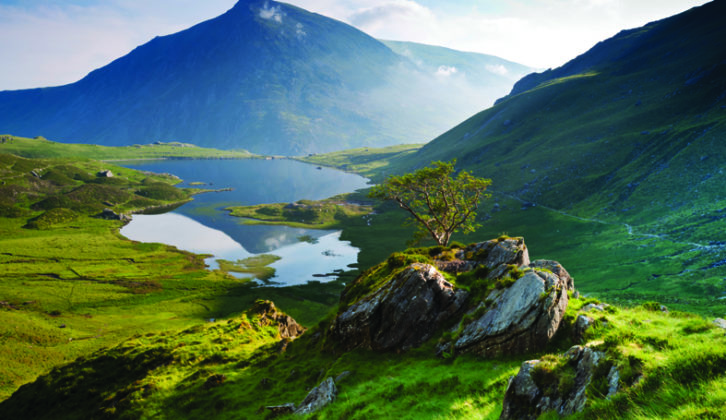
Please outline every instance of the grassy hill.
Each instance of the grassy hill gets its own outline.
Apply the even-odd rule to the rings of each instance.
[[[721,314],[726,310],[724,215],[726,175],[722,167],[726,154],[726,68],[722,57],[726,47],[726,30],[719,17],[726,13],[726,1],[716,1],[664,20],[618,34],[558,69],[524,77],[500,103],[475,115],[414,152],[381,155],[383,159],[356,166],[359,156],[342,154],[315,157],[317,162],[375,173],[374,180],[387,173],[406,173],[436,160],[457,159],[457,166],[493,180],[493,196],[477,240],[504,232],[524,236],[542,252],[561,261],[580,278],[582,290],[605,298],[629,301],[664,300],[685,309]]]
[[[182,329],[138,335],[111,348],[100,350],[54,370],[18,390],[12,397],[0,404],[0,416],[32,419],[111,418],[270,418],[274,415],[264,407],[302,401],[309,389],[328,377],[335,378],[339,393],[337,400],[311,417],[323,419],[407,418],[498,419],[509,377],[516,374],[522,361],[535,358],[546,361],[536,379],[538,386],[568,387],[566,358],[560,355],[574,343],[571,334],[574,321],[587,304],[598,304],[596,299],[571,297],[559,334],[546,350],[515,357],[481,358],[465,355],[449,358],[436,358],[434,348],[444,332],[438,330],[427,344],[404,353],[377,352],[368,350],[338,351],[326,336],[331,316],[292,342],[279,334],[278,324],[258,309],[268,305],[259,303],[247,312]],[[726,335],[709,320],[688,313],[664,312],[658,303],[628,308],[614,306],[586,312],[594,320],[584,339],[586,344],[608,355],[599,375],[615,366],[621,371],[619,393],[607,398],[608,382],[596,379],[588,388],[588,407],[571,418],[723,418],[723,406],[726,393]],[[376,266],[355,283],[359,285],[379,284],[400,267],[399,259],[426,259],[431,250],[410,250]],[[556,413],[547,413],[543,418],[558,418]],[[464,274],[451,281],[463,281]],[[281,418],[299,418],[291,414]]]
[[[248,158],[256,156],[244,150],[233,151],[202,148],[191,144],[176,142],[159,142],[143,145],[138,144],[127,146],[114,147],[89,144],[80,144],[53,142],[41,137],[37,137],[33,139],[9,135],[0,135],[0,152],[28,158],[50,158],[73,157],[108,161],[117,160],[158,159],[187,159]]]
[[[5,399],[21,385],[50,370],[96,350],[116,344],[134,335],[192,326],[210,319],[242,312],[260,297],[274,298],[305,325],[314,325],[337,299],[339,285],[279,289],[256,288],[251,284],[218,271],[206,271],[203,257],[161,244],[132,242],[117,233],[124,222],[97,217],[108,207],[118,214],[176,205],[190,199],[193,191],[173,187],[179,179],[166,175],[154,175],[80,157],[30,159],[0,152],[0,400]],[[13,138],[7,145],[19,147],[30,144],[40,149],[36,153],[78,153],[87,149],[106,153],[111,150],[89,146],[60,145],[44,141]],[[110,169],[115,176],[109,178],[96,175]]]

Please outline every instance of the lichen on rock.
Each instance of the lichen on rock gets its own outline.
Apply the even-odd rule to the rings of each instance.
[[[430,338],[443,323],[461,311],[468,295],[466,291],[454,288],[435,267],[428,264],[414,263],[398,273],[394,278],[379,289],[354,304],[338,316],[331,327],[331,337],[345,349],[360,347],[376,350],[402,351],[421,344]]]
[[[605,357],[605,353],[586,346],[573,346],[564,354],[563,359],[552,365],[549,361],[541,360],[535,360],[525,361],[521,366],[519,373],[511,379],[507,388],[500,420],[517,419],[535,419],[547,411],[554,411],[563,416],[571,415],[582,410],[587,402],[587,390],[595,375],[598,367]],[[617,390],[618,369],[613,366],[609,372],[608,379],[614,394]]]

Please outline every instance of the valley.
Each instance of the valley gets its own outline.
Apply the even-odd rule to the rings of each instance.
[[[256,418],[365,419],[373,418],[550,419],[659,419],[726,418],[726,146],[726,26],[726,0],[717,0],[608,38],[561,66],[534,73],[528,67],[493,56],[404,41],[379,40],[346,23],[284,3],[242,0],[221,16],[151,41],[66,86],[0,92],[0,169],[0,419]],[[411,242],[416,225],[395,201],[370,198],[370,187],[396,175],[398,182],[437,162],[451,162],[457,170],[493,180],[476,213],[477,230],[439,246],[430,240]],[[449,178],[415,185],[421,202],[454,181]],[[459,198],[452,192],[433,208],[456,206]]]

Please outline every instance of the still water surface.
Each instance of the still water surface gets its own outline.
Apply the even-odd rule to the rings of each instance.
[[[185,181],[178,186],[216,189],[229,188],[234,190],[196,195],[193,201],[178,208],[172,212],[159,215],[135,215],[130,223],[120,232],[128,238],[144,242],[159,242],[169,244],[188,251],[215,255],[206,261],[212,269],[217,267],[215,260],[221,258],[233,261],[262,253],[274,254],[283,258],[270,266],[277,270],[272,282],[281,285],[303,284],[310,280],[326,281],[318,275],[346,269],[348,265],[356,263],[358,250],[345,241],[339,241],[340,231],[301,229],[282,226],[262,226],[244,225],[242,219],[229,216],[224,208],[228,206],[297,201],[301,199],[316,200],[366,187],[367,180],[359,176],[290,160],[273,160],[176,160],[123,162],[123,166],[140,170],[175,174]],[[314,243],[299,241],[302,236],[314,238]],[[189,185],[201,181],[206,185]]]

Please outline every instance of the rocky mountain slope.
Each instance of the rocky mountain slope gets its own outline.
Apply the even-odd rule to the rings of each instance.
[[[114,145],[144,144],[159,140],[188,142],[203,146],[231,149],[243,148],[256,153],[296,155],[354,147],[428,141],[505,92],[528,69],[513,63],[488,57],[493,72],[479,67],[479,54],[460,55],[455,63],[450,56],[438,54],[433,68],[425,68],[396,53],[382,43],[348,25],[287,4],[260,0],[242,0],[224,14],[175,34],[158,37],[73,84],[58,87],[0,92],[0,132],[31,137],[39,135],[55,140]],[[448,69],[457,74],[437,74],[439,65]],[[482,80],[479,76],[484,72],[492,76]],[[415,46],[422,52],[433,47]],[[499,77],[504,70],[509,77]]]

